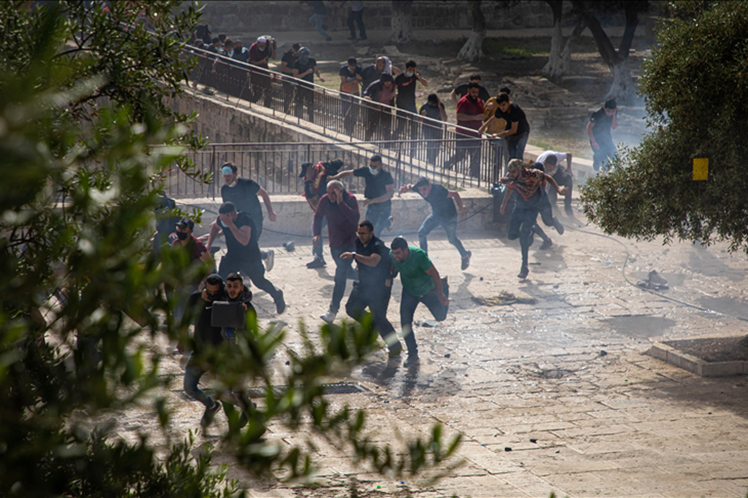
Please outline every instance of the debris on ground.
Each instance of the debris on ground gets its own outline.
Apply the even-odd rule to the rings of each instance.
[[[486,297],[473,297],[473,300],[480,305],[489,306],[520,304],[535,304],[538,302],[535,298],[528,296],[517,296],[509,292],[503,291],[498,296]]]
[[[667,280],[662,277],[658,274],[656,270],[649,271],[648,279],[638,280],[636,285],[641,288],[655,290],[663,290],[670,289]]]

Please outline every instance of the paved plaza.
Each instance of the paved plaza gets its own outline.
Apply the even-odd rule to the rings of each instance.
[[[332,405],[366,409],[373,441],[397,444],[403,436],[427,436],[432,424],[442,422],[447,438],[459,432],[464,439],[444,478],[430,483],[433,473],[400,481],[369,473],[323,441],[316,441],[315,458],[320,467],[314,488],[251,479],[235,467],[230,471],[255,497],[340,496],[372,496],[464,497],[559,496],[745,496],[748,489],[748,390],[745,377],[701,378],[644,354],[653,343],[664,339],[746,335],[747,325],[737,317],[748,317],[745,254],[730,254],[725,243],[707,248],[689,243],[636,242],[606,235],[579,220],[584,217],[576,207],[579,219],[561,218],[568,229],[562,237],[547,229],[555,244],[547,251],[538,251],[539,241],[531,248],[531,273],[525,282],[515,278],[520,266],[519,246],[490,232],[458,233],[473,256],[470,268],[461,272],[459,255],[438,229],[429,240],[429,253],[440,273],[449,277],[451,306],[447,321],[414,327],[422,359],[417,366],[388,365],[384,349],[346,378],[330,380],[358,383],[361,393],[329,395]],[[276,250],[275,267],[268,276],[284,291],[289,308],[282,317],[288,330],[285,348],[300,348],[299,320],[316,329],[332,293],[334,268],[327,249],[328,268],[309,270],[305,266],[311,255],[310,240],[272,234],[273,224],[267,222],[262,246]],[[180,358],[174,357],[163,367],[175,377],[170,406],[176,411],[174,433],[196,428],[203,406],[187,400],[182,391]],[[653,269],[667,280],[670,288],[657,295],[634,286]],[[536,299],[535,304],[481,305],[481,298],[495,298],[503,292]],[[302,444],[306,435],[295,435],[272,423],[267,438],[280,444]],[[277,319],[272,299],[258,291],[254,300],[262,323]],[[132,412],[122,422],[123,434],[148,422],[146,414]],[[397,326],[401,285],[396,283],[388,317]],[[416,323],[433,320],[425,307],[417,309]],[[295,239],[296,252],[285,252],[281,243]],[[221,414],[211,432],[225,430],[225,418]],[[281,351],[277,358],[277,371],[280,375],[286,362]],[[405,233],[412,245],[418,244],[416,235]],[[398,229],[382,238],[389,243]],[[232,461],[219,453],[217,462]]]

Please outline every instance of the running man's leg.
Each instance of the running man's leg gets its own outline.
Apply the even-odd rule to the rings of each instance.
[[[423,222],[421,226],[418,231],[419,243],[420,247],[423,251],[428,252],[428,245],[427,238],[429,233],[438,226],[440,225],[440,221],[437,218],[432,212]]]

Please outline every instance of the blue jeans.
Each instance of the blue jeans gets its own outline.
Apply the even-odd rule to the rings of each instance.
[[[514,158],[523,159],[524,154],[526,145],[529,137],[529,132],[518,135],[514,135],[506,137],[506,141],[507,145],[508,153],[510,159]]]
[[[368,204],[366,212],[366,219],[372,223],[374,228],[374,235],[379,239],[385,227],[391,214],[391,201],[373,204]]]
[[[330,37],[323,27],[324,23],[324,15],[314,13],[309,19],[309,23],[311,23],[315,28],[325,39],[329,39]]]
[[[415,296],[403,289],[400,308],[401,322],[401,333],[406,344],[409,355],[417,355],[417,345],[412,328],[413,317],[416,309],[419,303],[425,304],[436,320],[441,321],[445,320],[450,305],[445,306],[439,300],[435,289],[422,296]]]
[[[320,237],[319,246],[312,246],[313,252],[313,256],[321,258],[319,259],[324,259],[323,253],[324,241],[324,237],[322,231],[327,225],[326,217],[323,217],[320,232]],[[314,218],[311,225],[310,230],[312,234],[312,237],[314,237]]]
[[[198,401],[207,407],[213,406],[214,402],[213,398],[205,394],[198,386],[201,376],[207,372],[195,363],[195,353],[192,353],[185,369],[184,384],[184,390],[186,394]]]
[[[598,150],[593,150],[593,169],[598,172],[602,166],[603,171],[607,171],[610,169],[609,162],[617,157],[618,153],[616,145],[611,141],[598,141]]]
[[[331,254],[336,266],[332,299],[330,305],[330,310],[337,313],[344,294],[345,293],[346,281],[350,274],[353,260],[353,258],[344,260],[340,258],[340,255],[345,252],[351,252],[355,251],[355,248],[345,248],[339,249],[331,248]]]
[[[529,250],[532,240],[533,227],[535,226],[540,209],[543,208],[543,196],[537,194],[527,201],[520,198],[516,203],[512,212],[507,232],[507,239],[512,240],[519,238],[522,257],[522,267],[527,266],[528,262]]]
[[[427,252],[427,237],[429,233],[438,226],[442,226],[446,232],[449,242],[456,247],[459,252],[461,257],[465,257],[467,253],[462,243],[456,236],[457,221],[457,217],[451,218],[443,218],[436,215],[432,212],[423,222],[418,231],[419,243],[422,250]]]

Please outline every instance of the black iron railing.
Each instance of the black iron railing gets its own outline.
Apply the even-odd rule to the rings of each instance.
[[[258,105],[276,115],[282,112],[285,122],[294,122],[299,125],[315,125],[324,134],[335,134],[339,141],[359,144],[368,143],[379,149],[394,150],[401,161],[406,159],[424,171],[429,170],[435,175],[444,175],[446,180],[456,175],[462,176],[461,183],[479,186],[494,182],[503,166],[504,141],[471,136],[474,131],[453,124],[432,119],[404,110],[376,103],[358,96],[344,93],[199,49],[190,46],[188,54],[197,57],[198,62],[190,76],[192,85],[203,85],[238,100],[237,104],[251,106]]]

